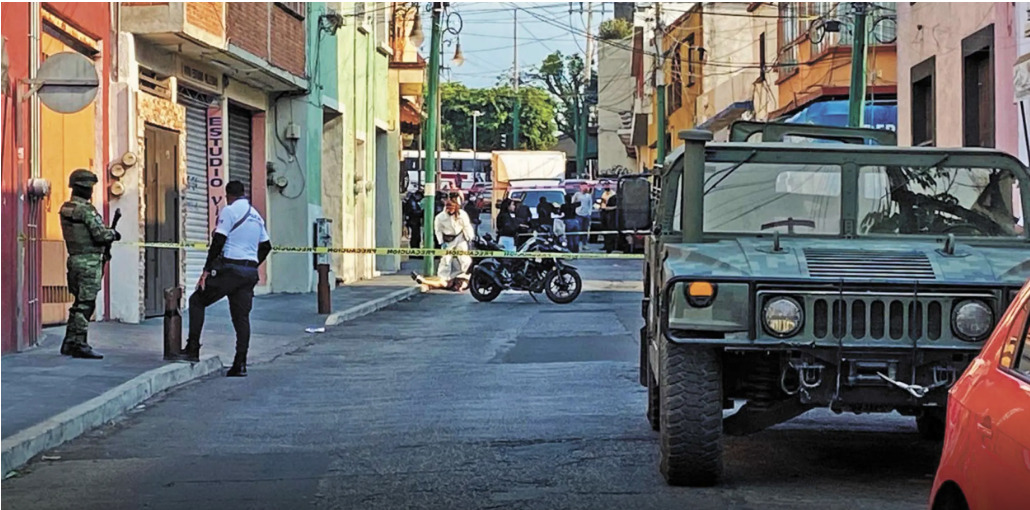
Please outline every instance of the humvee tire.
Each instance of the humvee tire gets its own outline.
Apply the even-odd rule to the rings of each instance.
[[[651,371],[649,366],[647,366],[647,379],[648,397],[647,418],[653,431],[660,431],[660,398],[658,385]]]
[[[718,483],[723,471],[722,454],[722,364],[718,351],[711,348],[680,345],[663,340],[661,348],[660,395],[660,471],[670,486],[712,486]]]
[[[926,409],[922,415],[916,418],[918,432],[923,439],[934,441],[942,441],[944,437],[946,425],[946,419],[943,410],[933,409]]]

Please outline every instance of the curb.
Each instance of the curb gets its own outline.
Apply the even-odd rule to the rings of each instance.
[[[218,356],[206,356],[197,363],[172,363],[144,373],[84,403],[75,406],[42,422],[25,429],[3,440],[0,464],[1,473],[6,474],[24,464],[37,454],[56,447],[120,416],[127,411],[156,394],[194,379],[205,376],[221,369],[223,365]]]
[[[337,312],[331,313],[327,318],[325,322],[325,326],[329,327],[367,315],[394,304],[412,297],[421,293],[421,287],[411,287],[398,290],[386,296]]]

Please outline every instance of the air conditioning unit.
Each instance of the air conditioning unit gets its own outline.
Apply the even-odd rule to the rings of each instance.
[[[176,75],[181,85],[185,85],[203,91],[219,94],[223,93],[223,86],[222,73],[212,67],[179,57],[176,62]]]

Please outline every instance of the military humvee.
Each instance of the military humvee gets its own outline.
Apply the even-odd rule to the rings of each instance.
[[[762,143],[711,143],[711,132],[691,130],[679,134],[684,143],[651,179],[624,179],[619,185],[620,229],[650,231],[645,254],[640,383],[648,387],[648,420],[660,434],[660,470],[669,484],[703,486],[717,483],[722,473],[722,436],[754,433],[820,406],[841,413],[897,412],[916,417],[919,431],[927,437],[941,437],[948,388],[975,357],[999,317],[1030,275],[1030,239],[1017,216],[1030,209],[1030,179],[1026,168],[1011,155],[988,149],[905,148],[891,146],[892,132],[750,125],[733,126],[737,140],[761,134]],[[787,135],[813,139],[806,143],[780,143]]]

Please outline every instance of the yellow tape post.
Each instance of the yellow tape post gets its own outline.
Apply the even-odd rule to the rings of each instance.
[[[571,259],[642,259],[643,255],[635,254],[578,253],[528,252],[485,251],[481,250],[453,250],[410,248],[393,247],[387,248],[349,248],[273,246],[273,253],[359,254],[423,256],[439,256],[448,255],[457,256],[466,255],[478,258],[548,258]],[[149,242],[117,242],[116,245],[136,246],[142,248],[176,249],[195,250],[207,250],[207,243],[171,243]]]

